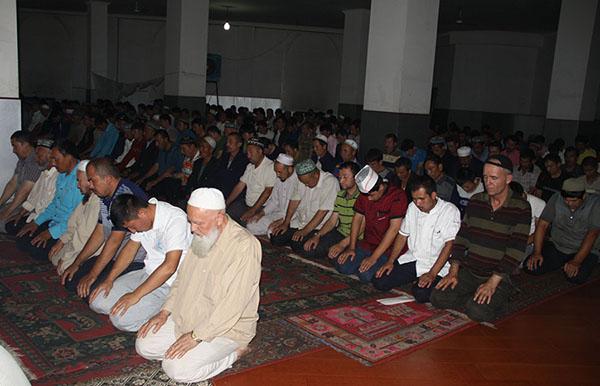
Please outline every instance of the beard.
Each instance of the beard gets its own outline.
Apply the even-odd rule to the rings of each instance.
[[[209,252],[212,247],[216,242],[220,234],[219,229],[216,227],[207,234],[203,236],[200,236],[194,233],[191,245],[191,249],[193,253],[197,256],[201,258],[207,257]]]

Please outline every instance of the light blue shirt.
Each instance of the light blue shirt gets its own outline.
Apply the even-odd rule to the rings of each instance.
[[[402,151],[401,153],[402,157],[405,157],[410,159],[412,164],[412,170],[415,174],[417,171],[419,162],[420,163],[424,163],[425,160],[427,155],[425,151],[422,149],[416,146],[416,150],[414,154],[410,156],[405,153],[407,152]],[[423,171],[422,169],[421,174],[422,176]]]
[[[109,123],[106,129],[100,136],[94,148],[90,154],[90,158],[103,157],[110,156],[115,145],[118,139],[119,135],[117,128],[113,125]]]
[[[56,191],[53,200],[40,215],[36,218],[35,223],[40,225],[47,221],[50,221],[48,229],[53,239],[58,239],[67,229],[69,217],[82,200],[83,196],[77,187],[77,180],[76,175],[78,163],[69,174],[61,173],[57,176],[56,185],[55,183]]]

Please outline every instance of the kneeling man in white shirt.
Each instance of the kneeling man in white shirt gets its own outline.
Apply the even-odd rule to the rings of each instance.
[[[165,202],[152,198],[147,202],[137,196],[129,194],[122,194],[116,198],[112,204],[110,212],[111,220],[115,226],[128,228],[132,234],[129,241],[121,251],[107,279],[94,290],[90,297],[90,308],[96,312],[109,315],[114,326],[120,330],[135,332],[154,315],[160,310],[169,292],[171,285],[175,279],[177,270],[191,244],[192,236],[186,213],[182,210]],[[146,250],[145,268],[118,277],[134,258],[141,245]]]
[[[419,303],[428,302],[431,292],[439,280],[448,273],[449,267],[447,262],[455,238],[460,226],[460,213],[457,207],[453,204],[437,197],[436,184],[429,176],[415,176],[408,187],[412,193],[413,202],[409,204],[406,214],[394,243],[389,259],[378,271],[372,282],[375,288],[382,290],[388,290],[401,285],[415,282],[411,289],[412,294]]]

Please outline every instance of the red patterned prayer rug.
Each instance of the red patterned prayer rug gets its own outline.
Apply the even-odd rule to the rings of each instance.
[[[160,368],[159,362],[147,362],[134,352],[135,334],[116,331],[107,317],[96,314],[76,295],[68,292],[60,285],[58,277],[51,264],[30,259],[16,249],[14,243],[3,241],[0,245],[0,338],[21,355],[20,360],[38,379],[34,383],[40,385],[51,385],[87,381],[93,378],[105,378],[137,373],[141,370],[155,371]],[[354,302],[358,299],[370,299],[379,296],[380,292],[349,277],[341,276],[301,262],[287,256],[279,249],[263,243],[260,319],[257,328],[257,335],[250,345],[251,351],[237,362],[226,374],[237,372],[312,352],[326,347],[322,343],[283,321],[283,317],[311,311],[317,309]]]
[[[288,321],[310,333],[334,348],[366,364],[371,365],[395,358],[402,354],[406,354],[422,346],[460,331],[474,323],[457,312],[436,309],[429,304],[420,304],[412,302],[387,306],[380,304],[376,300],[364,303],[326,309],[287,318]]]
[[[353,304],[313,311],[299,315],[285,318],[288,322],[302,329],[337,350],[368,365],[378,364],[407,354],[437,340],[442,339],[475,324],[468,319],[461,311],[447,310],[438,310],[429,304],[420,304],[413,302],[390,306],[382,305],[375,301],[358,301]],[[528,275],[523,273],[519,276],[520,290],[510,301],[506,310],[494,323],[498,323],[557,296],[577,288],[577,286],[565,280],[561,269],[538,277]],[[600,268],[597,267],[587,283],[600,279]],[[408,285],[404,288],[408,293]],[[383,293],[381,298],[386,297]]]

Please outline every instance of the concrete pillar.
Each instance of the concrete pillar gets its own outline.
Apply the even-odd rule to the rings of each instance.
[[[167,4],[165,76],[165,104],[170,105],[175,105],[203,111],[205,102],[208,24],[209,0],[168,0]]]
[[[367,54],[369,31],[369,25],[370,11],[366,9],[353,9],[351,10],[345,10],[344,34],[340,86],[340,93],[338,109],[339,114],[357,119],[361,116],[363,105]]]
[[[599,105],[600,77],[600,9],[598,0],[562,1],[553,63],[544,134],[549,141],[557,137],[563,137],[567,143],[572,143],[573,138],[578,132],[589,136],[596,144],[600,144],[600,134],[598,130],[597,110]]]
[[[16,0],[0,0],[0,139],[0,166],[0,186],[4,186],[12,176],[17,159],[12,152],[11,144],[9,138],[13,132],[21,129],[21,104],[19,96],[18,54],[17,19],[17,7]]]
[[[365,154],[370,147],[383,147],[383,139],[386,133],[396,133],[400,139],[410,137],[420,146],[425,146],[430,118],[430,108],[439,5],[439,0],[372,0],[371,5],[363,114],[362,115],[361,154]]]
[[[90,0],[88,4],[89,22],[89,47],[90,89],[88,95],[88,101],[94,101],[98,98],[103,96],[98,94],[94,82],[93,73],[104,77],[108,77],[108,8],[109,2],[97,0]]]

